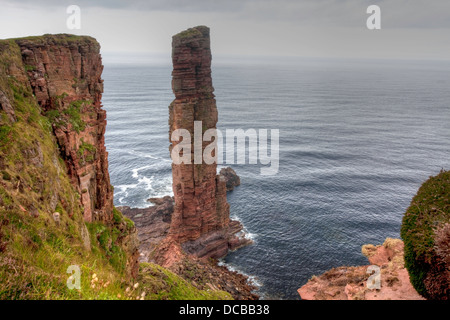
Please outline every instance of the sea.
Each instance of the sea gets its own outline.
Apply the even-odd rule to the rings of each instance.
[[[241,221],[254,244],[230,253],[220,263],[249,276],[263,299],[301,299],[296,291],[312,277],[335,267],[367,265],[369,261],[360,253],[363,244],[382,244],[387,237],[399,238],[403,214],[422,183],[443,169],[450,170],[450,61],[427,61],[300,59],[233,59],[213,60],[212,73],[219,116],[218,128],[224,132],[228,129],[279,129],[279,170],[274,176],[261,175],[262,164],[247,164],[224,163],[218,167],[231,166],[241,178],[241,185],[227,195],[232,217]],[[146,199],[173,194],[169,148],[168,107],[174,97],[171,88],[171,64],[167,63],[133,63],[105,62],[103,106],[107,113],[106,146],[109,156],[109,166],[115,205],[143,208],[151,205]]]

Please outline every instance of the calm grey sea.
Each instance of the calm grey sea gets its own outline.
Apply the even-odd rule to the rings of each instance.
[[[219,129],[280,129],[280,168],[276,176],[261,176],[259,165],[231,165],[241,177],[242,184],[228,195],[232,216],[241,220],[255,243],[230,254],[224,259],[227,265],[251,276],[260,286],[260,292],[265,298],[299,299],[296,290],[312,276],[338,266],[368,264],[361,252],[361,246],[368,243],[379,244],[387,237],[398,237],[403,214],[421,183],[444,168],[450,170],[450,62],[347,61],[305,60],[281,64],[266,62],[213,64],[213,81],[219,113]],[[145,199],[171,194],[171,164],[168,147],[168,106],[173,99],[171,88],[171,65],[106,64],[104,71],[105,88],[103,103],[107,113],[106,147],[109,153],[110,173],[115,195],[115,204],[136,207],[149,206]]]

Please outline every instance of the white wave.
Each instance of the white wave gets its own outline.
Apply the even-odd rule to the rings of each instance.
[[[236,215],[232,215],[231,217],[230,215],[230,219],[238,221],[242,224],[242,220]]]
[[[145,165],[131,170],[133,179],[137,180],[137,183],[120,185],[116,186],[115,195],[118,199],[118,203],[126,205],[127,203],[127,198],[130,194],[135,197],[136,193],[143,195],[142,199],[139,204],[133,204],[134,207],[140,207],[144,208],[153,205],[146,200],[153,197],[173,196],[172,183],[172,177],[168,176],[161,178],[156,178],[155,175],[147,176],[142,173],[145,169],[152,168],[152,165]],[[130,190],[139,189],[132,194]]]
[[[114,187],[120,189],[119,193],[120,192],[127,192],[125,191],[131,188],[133,188],[137,186],[137,184],[129,184],[125,185],[118,185]]]
[[[171,162],[171,160],[165,158],[159,157],[154,156],[148,153],[144,153],[139,151],[131,150],[125,152],[127,152],[127,153],[141,157],[148,158],[156,160],[166,161],[167,162]]]
[[[219,259],[218,264],[219,266],[223,266],[227,268],[228,270],[232,272],[236,272],[247,277],[247,282],[251,285],[253,285],[259,289],[261,288],[263,284],[262,283],[256,276],[250,275],[244,272],[237,267],[231,264],[225,262],[224,259]]]
[[[252,240],[254,242],[256,241],[257,235],[257,234],[249,232],[248,230],[242,221],[237,215],[230,216],[230,219],[233,220],[240,222],[244,229],[237,234],[238,236],[242,236],[246,239]]]
[[[128,190],[136,188],[139,185],[137,184],[130,184],[126,185],[121,185],[115,186],[114,195],[115,197],[121,195],[123,196],[119,197],[119,203],[123,204],[126,197],[128,197]]]
[[[156,180],[151,190],[152,191],[149,195],[148,198],[153,197],[163,197],[169,195],[169,196],[173,196],[172,182],[172,178],[171,176]]]
[[[154,176],[149,177],[143,176],[139,178],[138,179],[139,182],[138,185],[144,185],[144,189],[147,191],[149,191],[153,190],[153,186],[152,185]]]
[[[140,178],[139,177],[139,171],[143,170],[154,167],[151,165],[147,165],[145,166],[144,166],[137,168],[132,169],[132,177],[136,179]]]
[[[254,243],[257,236],[257,234],[251,233],[247,231],[248,230],[244,228],[244,230],[243,230],[236,235],[241,236],[242,236],[246,239],[250,240]]]

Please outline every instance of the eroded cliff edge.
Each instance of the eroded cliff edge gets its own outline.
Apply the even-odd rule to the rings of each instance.
[[[101,104],[103,87],[100,45],[92,37],[61,34],[38,36],[16,39],[0,40],[0,299],[230,299],[231,295],[215,287],[199,289],[190,282],[162,267],[152,263],[138,263],[138,242],[135,224],[113,206],[113,189],[109,182],[108,161],[104,143],[106,113]],[[74,276],[79,272],[80,278],[79,289],[75,278],[69,278],[69,269]]]

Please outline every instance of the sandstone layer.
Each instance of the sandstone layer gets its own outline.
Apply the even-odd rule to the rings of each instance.
[[[0,90],[0,101],[1,109],[6,112],[10,122],[16,122],[14,108],[20,107],[17,102],[26,103],[25,98],[32,96],[39,107],[40,114],[46,117],[51,126],[47,129],[53,133],[62,162],[56,157],[49,163],[45,163],[45,151],[53,146],[44,146],[36,140],[24,147],[23,154],[30,166],[40,168],[51,165],[58,169],[58,174],[63,175],[61,171],[65,170],[76,192],[65,193],[65,200],[60,194],[59,180],[54,179],[50,191],[41,194],[42,203],[49,197],[51,216],[60,218],[57,206],[61,205],[67,211],[69,218],[73,218],[74,210],[67,202],[79,202],[82,208],[84,222],[101,222],[120,231],[115,244],[123,249],[127,259],[126,264],[127,274],[136,276],[138,271],[138,241],[136,231],[130,229],[117,213],[115,218],[113,212],[113,194],[108,169],[108,156],[105,146],[106,111],[102,109],[101,101],[103,89],[103,81],[101,77],[103,69],[99,43],[91,37],[60,34],[5,40],[0,45],[0,53],[7,52],[10,60],[5,69],[6,74],[0,81],[10,80],[9,85],[21,91],[14,96],[16,102]],[[19,206],[21,211],[28,212],[32,216],[39,217],[39,212],[34,204]],[[81,233],[86,249],[90,250],[89,234],[84,224],[80,223]],[[19,181],[20,190],[24,188],[24,183]],[[19,89],[23,85],[27,90]]]
[[[202,134],[209,129],[215,129],[218,119],[218,115],[211,75],[211,56],[209,27],[199,26],[180,33],[173,37],[172,48],[173,71],[172,87],[175,97],[169,108],[169,118],[171,150],[180,142],[172,139],[172,133],[178,129],[186,129],[191,135],[191,154],[188,163],[172,164],[173,186],[175,205],[169,230],[170,238],[184,248],[188,253],[198,257],[209,257],[218,258],[226,255],[232,243],[237,242],[232,233],[243,228],[237,226],[237,222],[230,226],[229,205],[226,198],[226,183],[224,177],[217,175],[217,163],[207,164],[202,158],[201,163],[195,164],[194,152],[195,148],[194,121],[201,121]],[[209,142],[202,142],[201,146],[202,154]]]
[[[303,300],[424,300],[424,298],[418,294],[411,284],[408,272],[404,265],[403,250],[404,246],[402,240],[387,238],[383,245],[364,245],[361,252],[368,258],[370,265],[375,265],[380,267],[380,289],[370,289],[367,284],[368,281],[372,282],[373,278],[370,278],[373,272],[368,272],[368,265],[364,266],[348,267],[340,267],[332,269],[319,276],[314,276],[303,286],[297,291]]]
[[[112,221],[113,195],[109,175],[107,153],[105,147],[104,136],[106,124],[106,111],[102,109],[101,100],[103,89],[103,81],[101,77],[103,67],[100,52],[100,46],[95,39],[88,37],[80,37],[65,35],[49,35],[41,37],[17,39],[16,41],[20,48],[23,62],[34,94],[44,113],[50,115],[53,127],[63,158],[66,163],[69,175],[81,196],[81,201],[84,208],[84,217],[86,222],[99,221]]]

